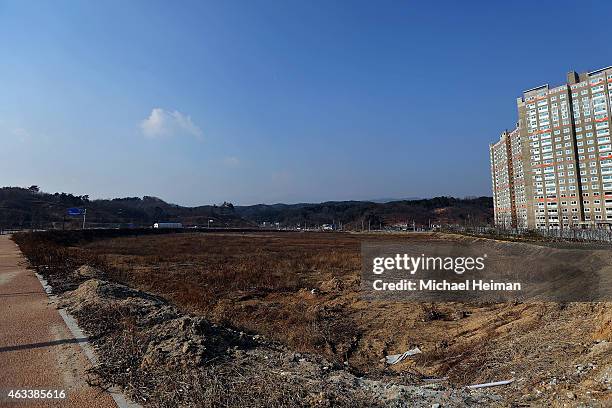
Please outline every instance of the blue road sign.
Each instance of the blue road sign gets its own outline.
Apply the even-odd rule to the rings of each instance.
[[[71,216],[79,216],[84,214],[84,210],[80,208],[69,208],[67,211],[68,215]]]

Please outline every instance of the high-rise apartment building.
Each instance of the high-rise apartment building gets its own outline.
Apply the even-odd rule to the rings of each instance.
[[[491,170],[493,186],[494,214],[494,220],[496,225],[502,226],[507,228],[516,227],[516,218],[515,213],[512,180],[512,164],[510,138],[506,130],[501,136],[499,141],[490,145]]]
[[[521,138],[519,127],[510,132],[506,131],[502,133],[498,142],[490,145],[491,171],[493,184],[494,218],[495,224],[509,228],[527,228],[527,215],[523,158]]]
[[[498,142],[490,146],[495,215],[495,225],[528,228],[563,228],[612,226],[612,145],[610,137],[610,108],[612,104],[612,66],[587,73],[568,72],[566,84],[552,88],[546,84],[523,92],[523,96],[517,99],[518,114],[519,118],[517,128],[511,132],[504,132]]]

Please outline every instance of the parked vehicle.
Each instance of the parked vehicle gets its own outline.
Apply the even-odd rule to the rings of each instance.
[[[178,229],[183,228],[183,227],[182,223],[162,222],[158,222],[153,225],[153,228],[160,229]]]

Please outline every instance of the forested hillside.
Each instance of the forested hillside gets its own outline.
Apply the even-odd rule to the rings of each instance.
[[[181,222],[186,226],[208,226],[217,227],[249,227],[258,225],[288,227],[313,227],[329,224],[346,229],[358,230],[369,225],[374,229],[404,224],[422,226],[433,224],[470,224],[479,225],[489,223],[492,218],[492,201],[491,197],[466,198],[438,197],[430,199],[406,200],[381,203],[365,201],[345,201],[318,203],[235,206],[230,203],[192,207],[186,207],[168,203],[161,199],[150,196],[92,200],[87,196],[78,196],[67,193],[44,193],[36,185],[28,188],[12,187],[0,188],[0,228],[6,229],[17,228],[79,228],[82,224],[82,217],[67,217],[67,209],[75,207],[87,210],[87,227],[145,227],[157,222]]]

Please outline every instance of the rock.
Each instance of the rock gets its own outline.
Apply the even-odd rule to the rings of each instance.
[[[185,331],[190,327],[191,323],[191,321],[189,317],[185,317],[180,320],[180,327],[181,331]]]
[[[453,319],[456,320],[460,320],[468,317],[472,314],[470,312],[463,310],[457,310],[453,315]]]
[[[574,399],[576,398],[576,394],[570,391],[569,390],[566,394],[566,397],[569,399]]]
[[[82,265],[82,266],[78,268],[75,272],[78,276],[85,278],[91,279],[92,278],[99,278],[103,276],[103,272],[98,269],[88,265]]]
[[[322,407],[323,406],[330,406],[331,402],[324,392],[320,392],[318,393],[311,393],[307,396],[306,401],[307,401],[309,405]]]
[[[323,292],[339,292],[345,289],[345,285],[344,282],[339,279],[335,277],[334,276],[331,280],[325,281],[320,284],[320,290]]]

